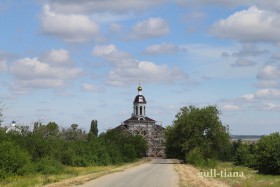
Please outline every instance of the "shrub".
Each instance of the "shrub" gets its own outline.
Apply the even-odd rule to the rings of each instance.
[[[256,151],[257,162],[256,166],[260,173],[267,174],[280,174],[280,137],[279,133],[273,133],[269,135],[262,137],[257,144],[257,153]]]
[[[15,175],[23,175],[29,172],[31,164],[31,158],[27,151],[22,149],[17,145],[14,143],[10,141],[4,141],[0,143],[0,178],[4,178],[8,176]]]
[[[55,174],[62,173],[63,171],[63,165],[61,163],[54,159],[50,157],[44,157],[40,159],[36,162],[36,171],[41,173],[44,174]]]
[[[185,162],[189,163],[202,168],[204,167],[208,167],[213,168],[217,165],[217,161],[215,159],[205,158],[205,156],[203,156],[202,152],[200,147],[197,147],[195,148],[187,154],[185,158]]]
[[[255,144],[249,144],[243,143],[237,148],[236,152],[236,156],[234,161],[235,165],[243,165],[251,168],[255,168],[256,166],[256,157]]]

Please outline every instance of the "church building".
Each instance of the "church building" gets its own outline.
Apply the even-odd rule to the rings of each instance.
[[[124,121],[123,121],[121,125],[117,127],[134,135],[141,135],[147,141],[148,145],[148,147],[147,156],[158,157],[164,157],[165,155],[163,142],[164,140],[164,129],[162,126],[161,122],[158,122],[153,119],[148,117],[146,114],[147,110],[146,106],[147,102],[145,98],[142,94],[142,88],[140,84],[139,85],[138,90],[138,94],[135,98],[133,102],[133,112],[130,118]]]

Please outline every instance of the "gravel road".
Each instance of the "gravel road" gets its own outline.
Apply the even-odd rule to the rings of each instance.
[[[174,164],[172,160],[168,159],[155,158],[151,162],[140,165],[126,170],[121,172],[112,173],[88,182],[79,187],[177,187],[179,179],[174,169]]]

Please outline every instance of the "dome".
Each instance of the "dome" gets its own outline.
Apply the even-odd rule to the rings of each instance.
[[[133,103],[147,103],[144,96],[142,95],[137,95],[135,98]]]
[[[142,91],[142,87],[140,85],[138,88],[138,91]]]

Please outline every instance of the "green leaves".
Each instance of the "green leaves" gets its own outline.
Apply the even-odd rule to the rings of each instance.
[[[280,174],[280,135],[277,131],[277,133],[273,133],[267,136],[262,137],[257,144],[257,149],[256,153],[257,161],[257,169],[258,167],[260,173],[269,174]]]
[[[219,118],[220,113],[216,106],[209,106],[202,108],[198,108],[194,106],[182,107],[176,116],[172,126],[167,127],[165,132],[166,142],[166,155],[169,157],[173,157],[187,161],[186,155],[195,155],[200,154],[201,158],[205,160],[208,159],[225,159],[226,154],[227,156],[230,149],[230,138],[229,133],[227,127],[223,125]],[[194,156],[198,158],[200,157]],[[201,151],[194,151],[199,150]]]

